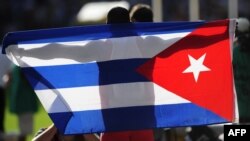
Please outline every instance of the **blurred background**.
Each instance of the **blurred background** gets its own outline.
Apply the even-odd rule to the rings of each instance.
[[[136,4],[141,3],[147,4],[151,6],[154,14],[154,21],[158,22],[171,21],[185,21],[208,20],[213,20],[243,17],[250,18],[250,0],[123,0],[119,1],[115,0],[0,0],[0,41],[2,41],[6,32],[51,28],[55,28],[73,26],[80,26],[96,24],[104,24],[106,21],[106,13],[112,8],[116,6],[120,6],[130,10],[131,7]],[[10,136],[8,140],[11,140],[11,136],[19,135],[19,128],[16,114],[11,113],[9,109],[10,102],[7,89],[6,94],[5,118],[4,127],[6,136]],[[51,121],[38,101],[38,109],[34,114],[34,126],[33,133],[25,140],[30,140],[33,135],[42,127],[46,127],[50,125]],[[182,140],[185,138],[179,139],[175,135],[177,134],[181,136],[183,129],[176,129],[176,132],[169,131],[170,136],[163,139],[166,140]],[[189,129],[185,129],[186,133]],[[168,132],[167,128],[165,131]],[[1,137],[0,141],[2,141]]]
[[[105,23],[106,12],[111,8],[118,5],[130,9],[134,5],[138,3],[144,3],[149,5],[153,8],[155,21],[174,21],[201,20],[211,20],[241,17],[250,17],[250,0],[125,0],[120,1],[114,0],[0,0],[0,15],[1,19],[0,24],[0,38],[1,40],[6,32],[20,30],[27,30],[45,28],[55,28],[59,27],[80,25],[97,24]]]

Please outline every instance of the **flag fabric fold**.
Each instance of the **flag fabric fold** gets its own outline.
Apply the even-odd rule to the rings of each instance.
[[[235,20],[221,20],[217,21],[148,23],[105,25],[27,31],[10,33],[4,38],[2,51],[17,65],[21,67],[27,78],[45,109],[60,132],[64,134],[75,134],[101,132],[145,129],[167,127],[175,127],[233,122],[235,118],[235,98],[232,73],[232,46],[235,24]]]

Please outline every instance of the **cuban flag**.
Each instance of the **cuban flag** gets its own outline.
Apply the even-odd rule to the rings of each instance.
[[[134,130],[167,127],[175,127],[233,122],[235,118],[235,99],[232,70],[232,45],[235,23],[233,19],[208,22],[178,22],[122,24],[90,26],[40,30],[8,33],[3,42],[3,52],[17,65],[21,67],[27,78],[50,117],[60,132],[64,134],[74,134],[115,131]]]

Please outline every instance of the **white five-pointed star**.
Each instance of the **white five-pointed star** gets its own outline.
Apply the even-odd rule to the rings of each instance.
[[[188,55],[189,60],[190,62],[190,66],[182,72],[185,73],[193,73],[193,75],[195,79],[196,83],[198,81],[199,73],[203,71],[209,71],[211,70],[207,67],[203,65],[204,60],[206,55],[206,53],[203,55],[198,59],[197,60],[192,57],[193,56]]]

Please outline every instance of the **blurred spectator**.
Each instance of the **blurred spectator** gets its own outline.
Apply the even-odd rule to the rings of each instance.
[[[153,22],[153,12],[150,6],[146,4],[137,4],[133,6],[130,11],[130,16],[131,22]],[[156,141],[160,141],[164,140],[164,133],[165,133],[164,129],[160,128],[158,129],[153,129],[154,136],[154,140]]]
[[[10,61],[5,55],[1,54],[0,55],[0,61],[1,59],[0,64],[0,141],[1,141],[2,136],[5,130],[4,129],[4,119],[5,103],[5,88],[8,77],[7,79],[8,74],[7,76],[8,72],[9,74],[11,64]],[[0,47],[0,50],[2,50],[2,47]]]
[[[239,18],[238,21],[238,25],[236,30],[236,34],[237,40],[235,44],[235,46],[233,54],[233,62],[234,74],[235,84],[237,95],[240,123],[243,123],[250,122],[250,86],[250,62],[250,27],[249,20],[245,18]]]
[[[36,111],[37,113],[38,108],[37,99],[36,95],[26,79],[20,68],[16,66],[13,67],[10,77],[10,83],[9,81],[10,87],[10,111],[15,114],[17,115],[19,124],[20,134],[19,141],[25,141],[27,136],[33,132],[33,116]]]

